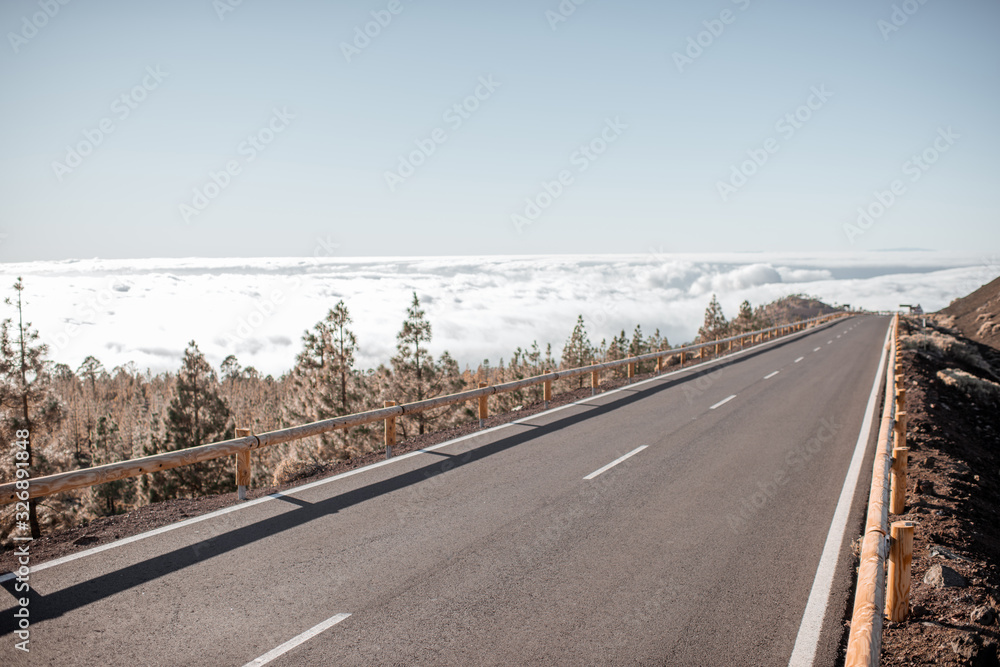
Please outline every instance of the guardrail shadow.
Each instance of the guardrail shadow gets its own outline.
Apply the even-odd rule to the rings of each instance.
[[[443,457],[425,466],[345,492],[318,502],[311,502],[290,496],[295,488],[274,495],[276,499],[288,501],[293,509],[220,534],[193,545],[188,545],[48,594],[41,594],[32,587],[28,595],[31,625],[55,618],[136,587],[278,534],[285,532],[366,501],[416,485],[438,475],[484,459],[575,424],[600,417],[612,411],[699,378],[718,369],[740,363],[808,337],[809,333],[775,342],[758,350],[751,348],[742,354],[720,357],[709,368],[701,369],[696,365],[689,367],[691,372],[641,386],[629,387],[608,403],[596,404],[580,401],[583,412],[570,412],[548,423],[525,425],[531,427],[473,448],[460,455],[432,452]],[[19,607],[11,606],[0,612],[0,636],[11,634],[17,629],[13,612]],[[16,578],[0,584],[16,599],[25,595],[14,591]],[[818,333],[827,327],[816,327],[810,333]],[[32,584],[37,575],[31,573]]]

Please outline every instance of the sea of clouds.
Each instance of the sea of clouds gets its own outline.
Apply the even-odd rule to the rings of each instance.
[[[1000,275],[1000,261],[995,257],[960,256],[928,251],[896,251],[871,253],[795,255],[760,253],[697,255],[674,254],[388,258],[317,258],[78,260],[0,264],[5,294],[18,276],[24,277],[27,317],[50,347],[49,358],[76,368],[88,354],[97,357],[108,369],[131,362],[154,373],[177,368],[187,342],[194,339],[215,367],[230,353],[242,364],[276,376],[290,369],[301,346],[301,335],[342,298],[350,310],[360,348],[358,364],[362,369],[386,362],[395,350],[396,336],[414,292],[418,294],[433,328],[432,352],[449,351],[463,365],[508,358],[515,347],[551,343],[556,357],[580,313],[594,343],[640,324],[647,334],[658,328],[674,345],[693,339],[712,293],[717,294],[727,316],[733,316],[744,298],[756,305],[793,293],[804,293],[834,303],[870,309],[894,309],[902,303],[918,303],[931,312]],[[3,317],[13,317],[12,307],[3,305]]]

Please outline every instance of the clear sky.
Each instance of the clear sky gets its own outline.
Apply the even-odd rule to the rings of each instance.
[[[749,0],[701,2],[511,0],[507,2],[186,0],[171,1],[6,0],[0,5],[2,101],[0,135],[0,262],[99,257],[524,254],[573,252],[842,251],[916,247],[978,253],[1000,248],[1000,130],[1000,4],[992,0],[941,0],[806,2]],[[874,214],[858,226],[859,206]]]

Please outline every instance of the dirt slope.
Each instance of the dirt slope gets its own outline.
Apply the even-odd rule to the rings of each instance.
[[[952,325],[968,338],[1000,350],[1000,276],[970,294],[954,301],[947,307],[939,311],[940,315],[953,319]]]
[[[990,387],[1000,369],[986,361],[998,351],[962,337],[948,316],[927,316],[928,328],[921,327],[924,317],[904,318],[901,328],[908,422],[907,443],[910,450],[906,515],[890,517],[890,521],[909,520],[916,522],[912,567],[911,618],[899,624],[886,622],[881,663],[885,665],[998,665],[998,609],[1000,597],[1000,476],[1000,392]],[[926,578],[930,569],[943,566],[961,575],[958,585],[942,587]],[[968,313],[975,313],[977,306],[965,306]]]

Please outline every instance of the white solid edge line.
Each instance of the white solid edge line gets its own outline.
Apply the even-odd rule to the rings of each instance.
[[[804,359],[804,357],[800,357],[796,359],[795,358],[794,363],[798,363]]]
[[[336,624],[348,618],[351,614],[349,613],[340,613],[326,620],[250,662],[245,664],[243,667],[260,667],[266,664]]]
[[[826,613],[833,581],[840,553],[846,536],[847,524],[878,405],[878,397],[887,357],[887,347],[883,343],[882,352],[854,452],[835,511],[820,559],[789,662],[789,667],[812,667]],[[890,328],[886,333],[886,343],[891,333]]]
[[[710,406],[709,410],[713,410],[719,407],[728,402],[736,397],[736,393],[726,398],[711,406]]]
[[[765,376],[764,377],[763,379],[770,379],[770,378],[775,376],[780,373],[780,369]]]
[[[528,417],[472,433],[428,447],[293,488],[234,505],[135,535],[29,567],[30,574],[36,572],[161,534],[279,498],[290,497],[294,494],[406,459],[422,453],[426,453],[476,437],[516,425],[525,424],[532,420],[578,405],[584,404],[596,397],[587,397],[578,401],[552,408]],[[782,338],[775,339],[705,362],[659,375],[601,393],[601,397],[611,395],[678,374],[701,369],[744,354],[774,345],[778,342],[804,336],[822,330],[818,328],[803,330]],[[0,576],[0,584],[18,576],[13,571]]]
[[[647,445],[643,445],[639,447],[613,461],[584,477],[583,480],[589,480],[594,478],[606,471],[631,457],[646,448],[647,448]]]

